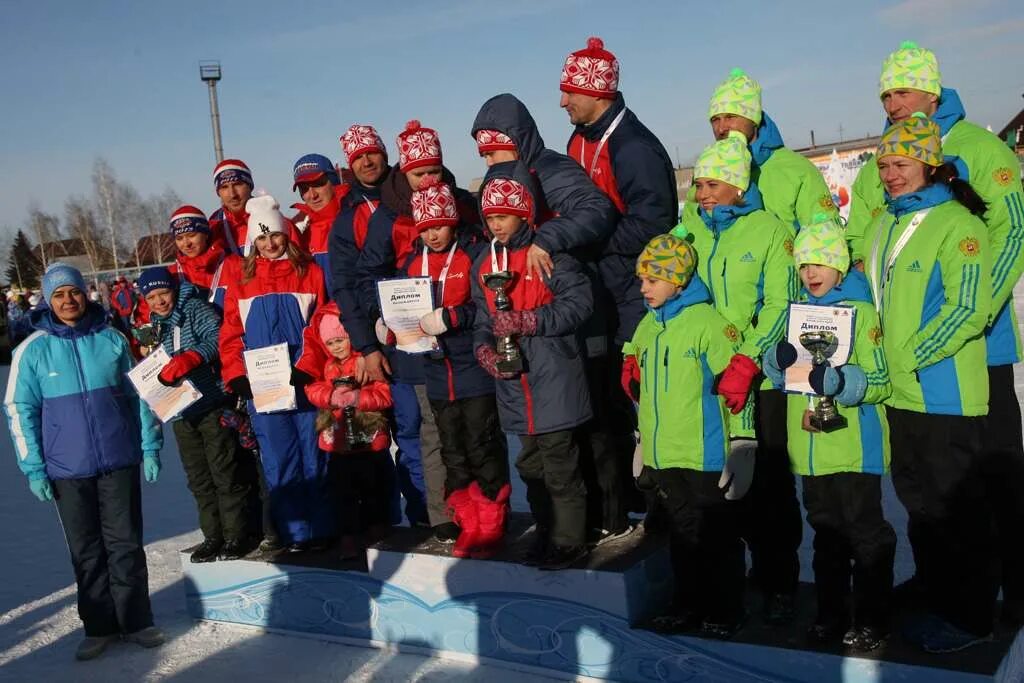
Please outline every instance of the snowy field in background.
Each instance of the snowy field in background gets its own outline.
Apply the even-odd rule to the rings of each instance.
[[[16,464],[5,419],[0,430],[0,645],[0,681],[202,681],[240,680],[255,681],[358,681],[389,682],[422,681],[516,683],[549,679],[494,667],[273,634],[230,624],[193,621],[186,613],[178,550],[200,541],[193,500],[187,490],[172,431],[166,428],[162,476],[156,485],[143,484],[144,520],[151,595],[156,624],[166,631],[169,643],[152,651],[119,642],[95,662],[74,662],[74,651],[82,633],[76,611],[72,569],[54,505],[41,503],[32,496]],[[897,582],[907,578],[913,570],[905,535],[905,515],[887,479],[884,490],[886,514],[900,535],[896,571]],[[806,527],[801,554],[801,580],[812,582],[810,532]],[[514,508],[526,510],[522,484],[513,476]],[[1024,310],[1024,287],[1017,287],[1018,318]],[[1017,367],[1017,394],[1024,395],[1024,378]],[[9,367],[1,367],[0,386],[6,387]]]

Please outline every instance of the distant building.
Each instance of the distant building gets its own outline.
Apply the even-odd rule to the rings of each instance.
[[[1020,157],[1024,157],[1024,110],[1021,110],[1018,114],[1011,119],[997,135],[1009,145]]]
[[[100,268],[104,267],[111,259],[110,251],[97,246],[94,254],[95,260],[90,258],[89,253],[83,241],[77,238],[50,241],[33,247],[32,252],[35,257],[48,265],[53,262],[58,261],[74,266],[84,273],[92,271],[94,260]]]
[[[161,233],[156,235],[147,235],[140,238],[137,244],[137,248],[132,250],[128,255],[128,259],[123,263],[124,268],[139,268],[147,266],[168,263],[174,261],[176,254],[175,238],[169,233]]]

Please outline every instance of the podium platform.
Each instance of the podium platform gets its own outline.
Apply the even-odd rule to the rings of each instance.
[[[802,649],[803,633],[813,614],[813,593],[808,586],[801,587],[800,612],[792,629],[766,628],[756,616],[758,607],[751,598],[751,620],[734,641],[725,642],[686,637],[669,637],[629,628],[631,624],[660,611],[671,595],[671,569],[663,538],[645,537],[640,529],[623,540],[600,547],[578,566],[558,572],[545,572],[516,563],[530,537],[521,536],[529,521],[515,514],[509,538],[520,538],[493,560],[460,560],[447,556],[447,549],[430,539],[429,530],[399,528],[391,537],[368,550],[365,563],[342,563],[333,552],[285,554],[269,559],[252,556],[240,561],[191,564],[186,550],[181,554],[189,613],[195,618],[251,625],[290,634],[481,662],[558,677],[641,682],[710,681],[843,681],[849,683],[891,681],[934,683],[997,680],[1024,681],[1024,634],[1001,634],[995,641],[962,653],[932,656],[907,649],[896,636],[884,650],[862,658],[843,657],[842,653]]]

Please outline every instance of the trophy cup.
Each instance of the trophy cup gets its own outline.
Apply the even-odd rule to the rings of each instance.
[[[161,327],[159,323],[149,323],[141,326],[132,328],[131,333],[139,345],[143,355],[145,356],[152,352],[156,347],[160,345]]]
[[[829,357],[835,352],[838,346],[838,337],[831,331],[812,331],[799,334],[799,342],[812,355],[812,362],[815,367],[826,365]],[[836,405],[832,397],[823,396],[817,400],[815,407],[809,419],[809,423],[811,427],[821,432],[830,432],[847,427],[847,419],[838,413]]]
[[[496,338],[496,348],[499,358],[496,364],[496,369],[503,373],[520,373],[524,369],[522,356],[514,336],[504,336]],[[513,273],[507,270],[483,274],[483,284],[495,294],[495,308],[499,311],[511,311],[511,303],[506,292],[506,288],[513,279]]]
[[[370,440],[365,432],[357,425],[356,410],[355,406],[347,406],[342,410],[346,433],[346,443],[348,447],[353,449],[365,447],[370,445]],[[353,388],[358,386],[353,376],[345,376],[340,378],[335,379],[333,383],[334,387],[345,386]]]

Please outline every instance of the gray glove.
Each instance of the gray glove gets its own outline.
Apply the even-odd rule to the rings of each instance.
[[[730,501],[742,499],[750,488],[754,473],[757,441],[753,439],[741,438],[732,438],[730,442],[730,451],[718,483],[719,488],[725,491],[725,498]]]

